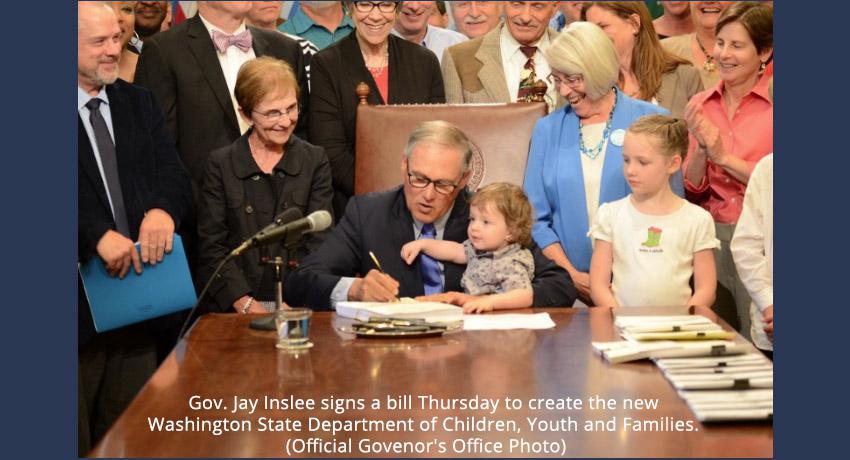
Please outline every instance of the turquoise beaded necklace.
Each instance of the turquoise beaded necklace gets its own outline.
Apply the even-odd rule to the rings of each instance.
[[[613,87],[615,98],[614,103],[610,112],[603,131],[602,137],[596,146],[592,148],[587,148],[584,142],[581,123],[581,119],[578,117],[579,139],[579,148],[580,152],[592,160],[596,159],[602,151],[609,138],[612,126],[613,115],[617,104],[617,89]]]

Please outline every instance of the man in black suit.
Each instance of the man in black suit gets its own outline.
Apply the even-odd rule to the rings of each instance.
[[[171,250],[174,233],[191,204],[191,190],[188,176],[165,129],[163,115],[149,91],[117,79],[121,44],[121,30],[113,10],[100,2],[79,2],[78,53],[78,260],[84,262],[96,257],[101,258],[111,275],[124,277],[131,268],[140,274],[143,263],[156,264]],[[78,309],[79,382],[79,454],[84,455],[129,403],[156,367],[156,333],[150,330],[151,322],[142,323],[99,334],[95,333],[85,296],[80,286]],[[134,241],[140,242],[141,254],[135,248]]]
[[[191,176],[195,187],[200,185],[208,156],[214,149],[229,145],[248,129],[248,124],[238,116],[233,92],[239,67],[248,60],[267,55],[286,61],[296,73],[301,87],[301,113],[307,113],[308,90],[301,49],[297,42],[278,32],[246,26],[245,19],[251,8],[251,2],[198,1],[198,14],[184,22],[146,40],[136,69],[135,83],[152,89],[166,114],[168,130],[175,140],[182,159]],[[296,133],[306,141],[306,121],[308,117],[300,117]]]
[[[342,218],[318,250],[306,257],[286,283],[284,296],[289,305],[305,305],[315,309],[329,309],[339,300],[390,301],[399,297],[414,297],[426,294],[421,255],[413,265],[407,265],[400,256],[401,247],[408,242],[417,239],[432,226],[436,234],[434,238],[461,242],[467,239],[469,206],[464,189],[470,175],[471,144],[465,134],[453,125],[442,121],[423,122],[411,135],[401,165],[406,178],[402,186],[390,191],[352,197]],[[537,246],[530,248],[534,257],[533,304],[538,307],[571,306],[577,295],[576,290],[566,272],[544,256]],[[444,262],[438,266],[444,292],[453,292],[431,298],[462,305],[474,297],[461,293],[460,282],[465,266]],[[377,269],[370,256],[370,250],[381,263],[384,273]],[[424,184],[424,188],[412,185],[411,178],[418,184]]]

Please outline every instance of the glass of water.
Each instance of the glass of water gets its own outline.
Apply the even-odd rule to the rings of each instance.
[[[308,348],[313,345],[308,340],[310,322],[312,314],[312,310],[307,308],[293,308],[289,309],[281,309],[275,313],[275,323],[278,334],[277,348],[295,350]]]

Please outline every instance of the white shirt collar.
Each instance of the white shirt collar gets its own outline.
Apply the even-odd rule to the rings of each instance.
[[[440,236],[444,233],[445,226],[453,210],[454,204],[450,207],[445,214],[435,221],[433,223],[438,236]],[[422,230],[424,223],[421,222],[414,218],[413,221],[414,221],[415,235],[418,238]]]
[[[208,31],[209,34],[212,35],[212,31],[215,30],[230,35],[236,35],[246,30],[245,20],[243,20],[239,27],[234,31],[232,33],[222,30],[206,20],[199,12],[198,15],[204,25]]]
[[[432,28],[430,25],[426,24],[426,33],[423,37],[420,44],[427,47],[427,43],[429,42],[429,37],[431,34]]]
[[[511,35],[507,24],[503,24],[501,34],[501,44],[504,48],[505,55],[511,57],[517,53],[521,53],[520,48],[522,45]],[[548,48],[550,42],[547,29],[538,41],[531,46],[538,46],[537,52],[539,53]]]
[[[93,97],[88,94],[85,90],[78,86],[78,111],[83,109],[85,106]],[[108,106],[109,102],[105,89],[105,85],[101,87],[101,88],[98,94],[94,96],[104,101]]]

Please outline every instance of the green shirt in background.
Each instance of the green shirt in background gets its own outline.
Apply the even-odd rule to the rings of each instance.
[[[286,22],[278,27],[279,31],[299,36],[308,40],[314,44],[319,50],[323,49],[345,37],[354,30],[355,27],[353,22],[349,16],[344,15],[341,22],[333,33],[324,27],[317,24],[300,9]]]

